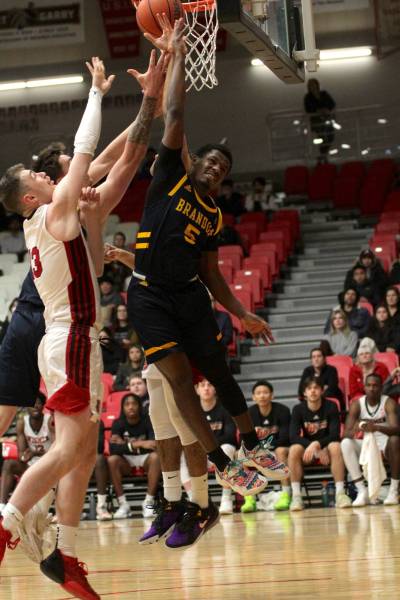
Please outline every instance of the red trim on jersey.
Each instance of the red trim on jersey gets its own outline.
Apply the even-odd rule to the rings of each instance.
[[[56,392],[46,401],[46,408],[52,411],[57,411],[66,414],[70,414],[77,413],[85,409],[90,403],[90,396],[89,389],[83,389],[75,384],[74,382],[69,380]]]

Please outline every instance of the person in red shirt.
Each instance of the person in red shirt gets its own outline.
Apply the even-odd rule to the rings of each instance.
[[[385,364],[375,361],[374,354],[377,350],[375,343],[371,338],[364,338],[361,342],[357,354],[356,364],[351,367],[349,375],[349,388],[350,402],[351,402],[359,398],[365,394],[365,385],[366,377],[372,373],[377,374],[381,377],[382,381],[385,381],[389,375],[389,372]]]

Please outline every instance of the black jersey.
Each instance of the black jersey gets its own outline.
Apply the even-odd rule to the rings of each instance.
[[[210,197],[203,199],[194,188],[186,172],[181,156],[181,149],[171,150],[161,144],[153,180],[148,191],[139,231],[136,238],[135,271],[144,276],[151,283],[169,287],[186,284],[198,275],[200,259],[203,251],[217,251],[217,241],[216,236],[222,225],[222,215]]]
[[[262,415],[257,404],[254,405],[249,408],[249,412],[255,427],[259,439],[263,439],[273,435],[272,446],[274,448],[282,446],[286,447],[290,445],[289,441],[290,411],[288,407],[278,402],[272,402],[271,412],[266,416]]]
[[[315,411],[309,409],[306,402],[302,401],[293,408],[292,413],[290,427],[290,444],[300,444],[305,448],[314,441],[318,441],[322,449],[331,443],[340,441],[340,422],[338,408],[332,401],[323,399],[320,408]]]
[[[44,305],[40,297],[34,282],[32,273],[30,269],[23,282],[20,293],[18,299],[18,304],[17,306],[18,310],[28,309],[29,310],[41,311],[44,312]]]

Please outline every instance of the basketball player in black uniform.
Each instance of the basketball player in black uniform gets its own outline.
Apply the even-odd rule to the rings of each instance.
[[[130,318],[145,350],[147,363],[155,363],[170,384],[179,410],[217,469],[216,473],[222,484],[244,495],[257,493],[266,487],[267,480],[247,467],[255,467],[264,475],[277,479],[287,476],[288,470],[269,450],[264,441],[259,442],[242,393],[226,363],[224,350],[205,284],[216,299],[231,312],[240,318],[246,329],[255,337],[268,341],[273,338],[268,324],[257,316],[246,311],[233,295],[218,269],[216,236],[222,225],[222,215],[208,194],[218,187],[231,169],[232,157],[228,149],[221,145],[208,145],[199,150],[187,165],[183,164],[185,84],[185,45],[183,20],[176,23],[167,48],[171,54],[166,95],[165,130],[155,167],[153,180],[148,192],[141,224],[137,235],[135,269],[128,291],[128,309]],[[214,386],[221,402],[234,418],[242,435],[241,460],[231,461],[219,446],[207,422],[192,384],[192,371],[189,359]]]

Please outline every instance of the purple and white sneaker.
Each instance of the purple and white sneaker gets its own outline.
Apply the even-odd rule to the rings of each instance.
[[[268,478],[277,480],[281,480],[289,477],[290,473],[289,468],[283,463],[277,459],[275,455],[271,450],[269,438],[261,439],[253,450],[247,450],[242,442],[238,455],[240,460],[242,460],[245,466],[249,467],[253,467],[259,471],[263,475]]]
[[[185,511],[185,505],[182,501],[174,502],[170,502],[163,498],[162,497],[155,511],[156,516],[150,527],[139,540],[139,544],[151,544],[157,542],[161,539],[167,537],[172,530],[179,519],[181,518]]]
[[[218,508],[210,500],[208,508],[202,509],[197,504],[190,502],[186,502],[186,509],[184,514],[176,524],[172,532],[165,541],[165,546],[170,549],[183,549],[192,546],[200,540],[203,535],[218,523],[220,517]]]

